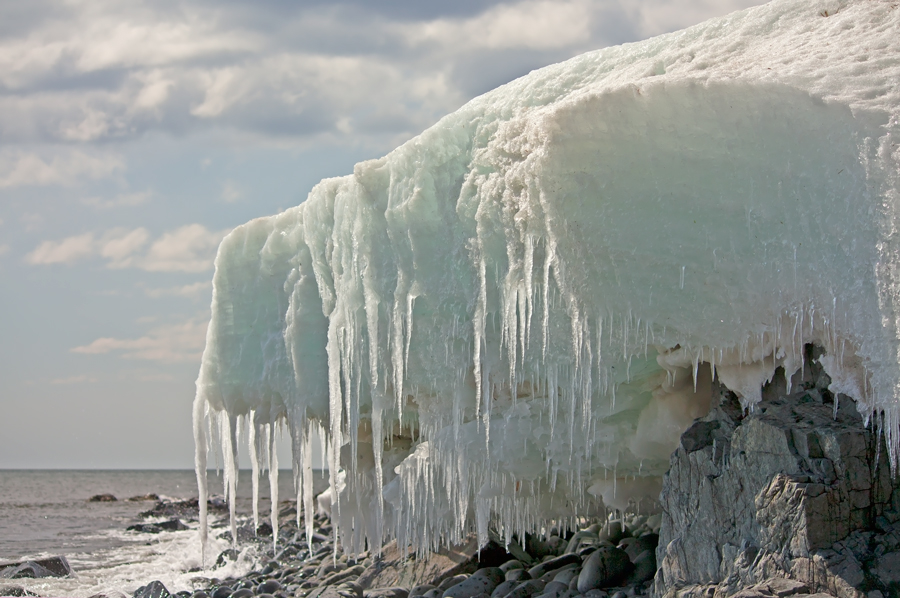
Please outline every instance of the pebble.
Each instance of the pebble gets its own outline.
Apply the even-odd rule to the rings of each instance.
[[[578,579],[577,590],[582,593],[588,592],[589,590],[612,586],[617,582],[623,579],[630,571],[632,567],[627,555],[623,550],[614,548],[599,550],[591,554],[584,562],[583,567]]]

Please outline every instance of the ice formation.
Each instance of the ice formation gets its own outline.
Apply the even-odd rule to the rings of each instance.
[[[298,207],[239,226],[222,243],[216,261],[212,314],[194,403],[198,474],[203,489],[209,443],[221,445],[230,482],[234,482],[236,446],[247,427],[255,461],[267,458],[277,428],[290,431],[296,486],[306,513],[313,513],[310,444],[319,428],[325,438],[332,482],[332,515],[345,548],[377,547],[388,537],[422,551],[492,527],[506,537],[652,494],[683,429],[708,409],[714,375],[751,407],[777,367],[789,376],[801,366],[804,343],[823,345],[833,391],[855,396],[865,415],[885,432],[896,465],[900,448],[900,15],[896,3],[874,0],[817,3],[806,0],[780,0],[668,35],[593,52],[537,71],[473,100],[381,159],[359,163],[350,176],[321,181]]]

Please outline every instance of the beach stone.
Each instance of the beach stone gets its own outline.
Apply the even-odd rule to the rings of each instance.
[[[503,575],[499,568],[477,570],[473,575],[444,591],[441,598],[474,598],[481,594],[490,594],[498,585],[503,578]]]
[[[257,586],[257,594],[265,594],[263,593],[273,594],[278,591],[282,589],[282,584],[275,580],[269,580],[262,583]],[[214,595],[213,598],[217,598]]]
[[[232,593],[234,591],[232,587],[225,585],[217,588],[212,592],[211,598],[228,598]]]
[[[574,577],[576,580],[580,573],[581,568],[573,566],[572,568],[567,568],[560,570],[556,571],[556,575],[553,577],[553,581],[558,581],[564,583],[568,585]]]
[[[209,594],[207,592],[200,590],[198,590],[191,594],[191,598],[210,598]]]
[[[504,578],[509,581],[519,581],[526,580],[530,578],[528,571],[522,568],[512,569],[507,572]]]
[[[523,582],[505,596],[508,598],[528,598],[533,595],[541,593],[545,586],[544,582],[537,580],[530,580]]]
[[[27,578],[38,578],[53,577],[52,572],[32,561],[27,561],[16,566],[4,568],[0,573],[0,578],[12,579]]]
[[[601,549],[591,554],[585,562],[578,579],[577,588],[579,592],[584,593],[590,590],[614,585],[629,573],[632,567],[627,555],[624,551],[616,548],[610,549]]]
[[[131,502],[154,501],[159,501],[159,496],[154,493],[147,493],[149,494],[133,496],[127,499],[127,501]]]
[[[464,574],[460,574],[448,578],[444,580],[438,584],[437,589],[443,593],[443,592],[467,579],[468,575]]]
[[[443,592],[443,591],[440,590],[436,588],[431,590],[430,590],[424,594],[424,598],[440,598]]]
[[[544,562],[533,567],[528,570],[529,575],[534,579],[539,579],[548,572],[555,570],[568,565],[580,565],[582,561],[578,555],[574,554],[565,554]]]
[[[414,587],[409,591],[409,596],[419,596],[423,595],[430,590],[435,589],[435,586],[431,584],[420,584]]]
[[[627,580],[628,584],[640,584],[652,580],[656,574],[657,566],[655,551],[647,549],[643,552],[632,561],[634,567]]]
[[[167,589],[162,582],[157,580],[138,588],[133,595],[134,598],[167,598],[172,595]]]
[[[253,591],[245,587],[244,588],[240,588],[232,592],[230,598],[249,598],[254,595]]]
[[[0,578],[20,578],[65,577],[71,575],[72,571],[70,565],[64,556],[56,556],[41,559],[37,559],[29,561],[0,563]]]
[[[363,591],[363,598],[408,598],[409,592],[405,588],[399,587],[390,587],[386,588],[377,588]]]
[[[505,574],[511,570],[516,569],[521,569],[525,567],[519,560],[513,559],[506,562],[499,566],[499,567]]]
[[[502,598],[518,586],[522,582],[513,580],[504,581],[497,586],[491,594],[491,598]]]
[[[103,494],[99,494],[93,496],[88,499],[89,502],[116,502],[118,499],[114,495],[107,493]]]
[[[619,543],[625,536],[625,533],[621,521],[608,521],[603,527],[598,535],[600,540],[605,540],[615,545]]]

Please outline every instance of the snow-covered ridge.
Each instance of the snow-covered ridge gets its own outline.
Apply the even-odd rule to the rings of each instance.
[[[900,454],[900,63],[900,7],[885,1],[817,2],[791,0],[775,2],[643,42],[600,50],[542,69],[475,99],[383,158],[358,164],[351,176],[321,181],[301,206],[239,226],[223,241],[217,257],[212,312],[194,409],[199,473],[204,471],[210,430],[233,480],[236,443],[248,421],[253,455],[263,455],[273,427],[285,423],[293,439],[295,478],[307,509],[312,509],[310,443],[313,429],[321,428],[327,441],[334,495],[333,515],[346,548],[393,536],[424,550],[494,526],[505,536],[654,493],[682,430],[708,409],[713,374],[752,406],[778,366],[790,374],[801,366],[804,343],[823,345],[833,391],[853,395],[887,433],[894,464]]]

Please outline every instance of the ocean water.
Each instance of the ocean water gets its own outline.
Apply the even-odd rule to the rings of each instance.
[[[251,569],[257,556],[254,548],[245,546],[238,561],[214,571],[195,571],[202,566],[197,522],[187,522],[188,530],[150,534],[126,531],[127,526],[146,521],[138,515],[154,506],[155,501],[128,501],[127,498],[152,493],[172,499],[197,497],[196,477],[192,470],[157,471],[45,470],[0,470],[0,562],[59,555],[67,558],[75,574],[69,578],[0,580],[0,585],[18,585],[44,596],[89,596],[99,593],[119,591],[129,594],[142,585],[159,578],[171,592],[193,589],[192,581],[199,577],[239,575]],[[251,471],[240,471],[236,507],[240,518],[252,516]],[[228,541],[215,538],[226,529],[225,522],[210,518],[212,526],[206,564],[211,565],[218,553],[229,547]],[[279,471],[279,496],[282,500],[293,496],[291,471]],[[269,488],[267,478],[260,481],[260,518],[266,517],[269,509]],[[211,470],[209,477],[210,494],[222,494],[222,477]],[[111,493],[120,500],[114,502],[88,502],[92,495]]]

